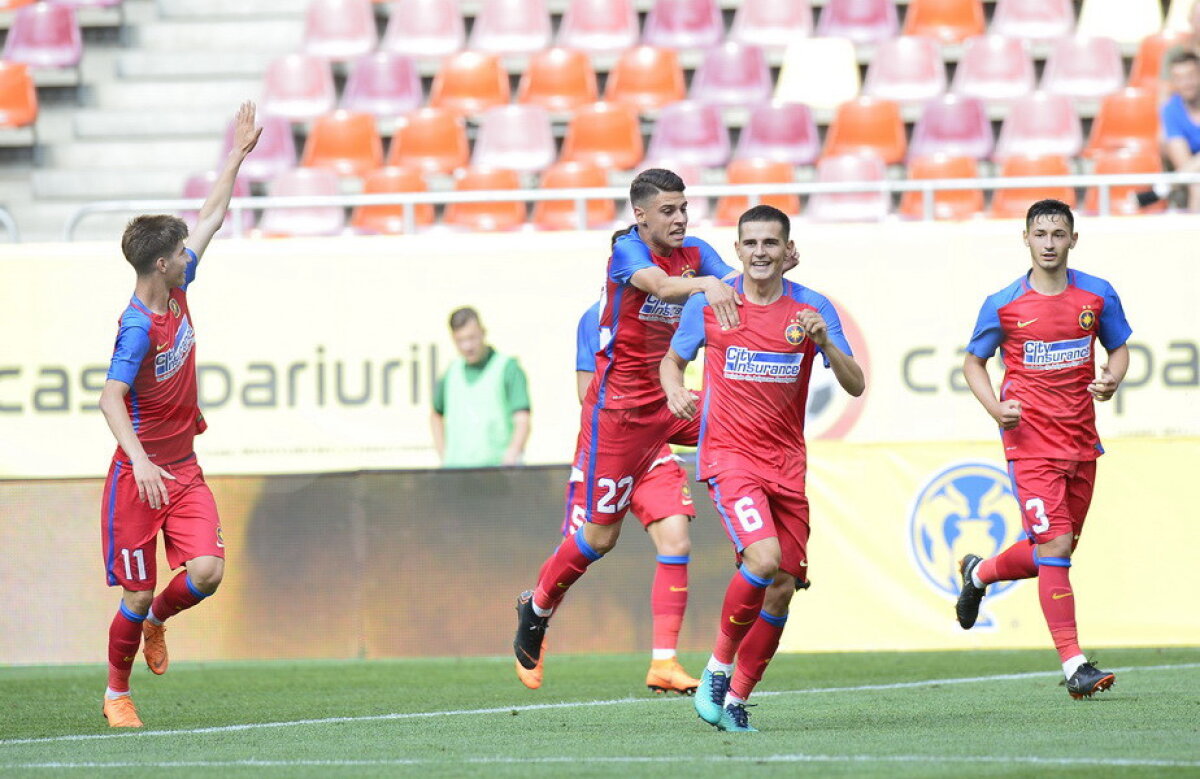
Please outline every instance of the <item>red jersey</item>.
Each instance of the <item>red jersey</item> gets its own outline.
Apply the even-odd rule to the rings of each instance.
[[[1018,399],[1022,404],[1021,419],[1015,428],[1001,432],[1006,459],[1039,458],[1093,461],[1103,452],[1096,429],[1093,397],[1086,389],[1095,376],[1093,345],[1097,338],[1108,351],[1124,345],[1132,332],[1116,292],[1107,281],[1075,270],[1068,270],[1068,287],[1058,295],[1044,295],[1031,288],[1026,275],[984,301],[967,351],[986,361],[1000,348],[1005,371],[1000,394],[1001,400]]]
[[[671,343],[671,349],[686,360],[694,359],[700,346],[706,345],[701,427],[696,476],[706,480],[726,471],[744,470],[797,490],[803,490],[806,467],[805,414],[811,370],[820,348],[808,338],[797,322],[800,311],[814,309],[824,318],[831,342],[848,355],[853,355],[833,304],[822,295],[785,279],[782,297],[769,305],[757,305],[746,299],[739,310],[740,326],[723,331],[706,299],[696,295],[684,307],[679,328]],[[744,291],[744,276],[739,276],[731,282],[740,294]]]
[[[664,301],[631,285],[630,280],[637,271],[650,267],[659,267],[670,276],[687,277],[710,275],[720,278],[732,273],[732,269],[721,260],[713,248],[701,240],[689,237],[668,257],[654,256],[635,229],[617,239],[608,266],[606,286],[600,309],[600,349],[596,354],[595,374],[584,403],[604,408],[628,408],[640,406],[664,398],[658,378],[658,367],[668,348],[679,322],[683,305]]]
[[[190,257],[183,287],[171,289],[166,314],[155,314],[134,296],[119,319],[119,329],[107,378],[120,381],[131,387],[124,400],[136,435],[153,463],[161,466],[181,460],[193,454],[193,437],[202,432],[206,426],[199,408],[194,348],[195,336],[186,297],[186,287],[194,278],[198,258],[188,249]],[[118,446],[114,458],[128,462],[128,455]]]

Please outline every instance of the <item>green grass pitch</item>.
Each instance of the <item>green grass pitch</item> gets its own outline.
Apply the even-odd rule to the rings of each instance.
[[[166,676],[155,678],[139,662],[133,689],[146,729],[139,731],[108,730],[99,712],[104,676],[102,666],[0,668],[0,775],[173,776],[613,776],[847,775],[852,776],[1030,776],[1045,775],[1200,776],[1200,648],[1101,650],[1094,655],[1101,667],[1118,671],[1117,686],[1091,700],[1072,701],[1064,690],[1053,651],[795,654],[777,656],[755,698],[751,721],[762,733],[721,734],[696,718],[689,698],[652,696],[642,685],[647,662],[643,655],[548,656],[545,687],[529,692],[517,683],[510,658],[232,663],[174,663]],[[690,671],[699,672],[701,655],[683,657]]]

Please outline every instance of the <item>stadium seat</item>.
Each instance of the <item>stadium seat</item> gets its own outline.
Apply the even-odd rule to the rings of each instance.
[[[774,89],[774,85],[766,57],[762,49],[752,45],[745,45],[735,42],[728,42],[707,51],[693,75],[690,90],[691,99],[720,106],[750,106],[769,100]]]
[[[182,197],[186,199],[206,199],[219,175],[217,171],[210,171],[191,175],[185,180]],[[234,236],[237,222],[231,210],[225,218],[215,237],[224,238]],[[235,179],[232,195],[234,198],[249,197],[251,193],[249,182],[240,175]],[[241,234],[246,235],[255,227],[255,212],[249,209],[241,210]],[[188,225],[189,231],[195,228],[200,211],[184,211],[180,215]]]
[[[694,101],[681,101],[664,106],[655,124],[646,157],[647,164],[654,165],[667,160],[708,168],[724,166],[730,157],[730,139],[719,109],[715,106]]]
[[[0,0],[0,11],[11,11],[24,6],[31,5],[39,0]]]
[[[816,35],[824,37],[847,38],[855,44],[873,44],[899,35],[900,29],[895,0],[827,0],[818,19]]]
[[[913,158],[908,165],[908,180],[973,178],[978,176],[978,165],[975,159],[967,157],[955,157],[939,154],[934,156]],[[962,220],[981,214],[984,209],[984,197],[982,189],[934,191],[933,196],[933,218],[941,220]],[[902,216],[914,219],[924,219],[925,194],[919,191],[907,191],[901,196],[900,212]]]
[[[277,207],[265,209],[259,223],[259,231],[269,237],[304,237],[336,235],[344,229],[346,218],[344,208],[337,206],[317,206],[313,207],[283,208]],[[303,196],[335,196],[339,194],[339,182],[336,174],[326,169],[299,167],[283,173],[268,186],[269,194],[274,197]]]
[[[988,35],[974,37],[966,41],[952,82],[951,91],[962,96],[978,98],[986,102],[1009,102],[1032,92],[1035,87],[1035,69],[1026,42],[1019,39]]]
[[[1058,199],[1073,208],[1076,200],[1075,189],[1068,187],[1038,187],[1015,189],[998,189],[994,192],[990,212],[991,218],[1024,218],[1031,204],[1041,199]],[[1002,177],[1065,176],[1071,173],[1067,158],[1062,156],[1016,155],[1005,159],[998,174]]]
[[[470,49],[500,55],[520,55],[531,54],[544,49],[550,45],[552,32],[550,16],[545,0],[484,0],[475,19],[470,39]]]
[[[1145,37],[1140,45],[1134,58],[1128,80],[1128,86],[1151,90],[1158,90],[1161,82],[1162,71],[1166,52],[1177,46],[1185,46],[1191,35],[1185,31],[1165,30]]]
[[[906,151],[906,141],[905,128],[898,103],[865,96],[847,102],[839,106],[828,131],[822,156],[845,156],[865,150],[874,152],[887,164],[896,164],[903,161]]]
[[[82,35],[73,7],[44,2],[18,8],[14,15],[5,40],[3,55],[5,61],[24,64],[34,68],[73,68],[79,64],[83,51]]]
[[[337,61],[347,61],[359,58],[374,50],[377,42],[377,33],[373,7],[370,0],[309,0],[303,36],[303,51],[307,54]]]
[[[728,35],[728,40],[745,45],[782,50],[795,39],[813,35],[814,19],[810,0],[743,0],[738,5]]]
[[[1187,32],[1194,26],[1200,29],[1200,25],[1193,25],[1192,19],[1200,14],[1200,8],[1196,5],[1195,0],[1171,0],[1163,27],[1163,31],[1176,32]]]
[[[252,183],[266,182],[274,179],[284,172],[295,167],[297,163],[297,153],[291,123],[285,118],[276,116],[264,115],[258,117],[258,122],[263,130],[253,151],[244,159],[238,176]],[[231,120],[226,128],[219,163],[226,159],[234,144],[236,127],[236,121]]]
[[[878,43],[870,63],[862,89],[863,95],[910,104],[921,104],[944,93],[948,84],[940,46],[936,40],[927,37],[901,36]]]
[[[446,206],[443,219],[445,225],[471,231],[502,231],[515,230],[526,222],[526,205],[523,201],[508,202],[452,203]],[[520,190],[519,176],[516,171],[501,169],[468,168],[457,175],[455,191],[502,190]]]
[[[803,103],[817,109],[831,109],[858,95],[860,84],[859,69],[853,42],[845,38],[818,37],[798,40],[786,49],[776,85],[774,100],[786,102]],[[813,78],[814,73],[822,74],[821,78]]]
[[[1012,102],[1007,117],[1002,125],[993,158],[998,161],[1017,155],[1076,157],[1083,149],[1083,137],[1081,120],[1072,102],[1067,96],[1036,92]]]
[[[983,6],[981,0],[910,0],[906,13],[903,31],[905,35],[922,35],[934,38],[944,43],[960,43],[970,37],[981,35],[985,32],[985,20]]]
[[[580,51],[559,47],[553,47],[532,56],[520,79],[517,96],[518,103],[537,105],[549,111],[560,112],[571,111],[578,107],[598,100],[597,78],[587,55]]]
[[[812,110],[804,104],[773,101],[753,108],[749,112],[747,120],[741,131],[737,147],[734,155],[735,159],[758,158],[782,161],[792,165],[812,165],[820,155],[820,139]]]
[[[544,108],[533,105],[503,105],[492,107],[480,115],[471,164],[475,168],[504,168],[524,172],[539,172],[554,163],[557,151],[550,117]]]
[[[642,39],[644,44],[658,47],[678,49],[709,48],[721,42],[725,33],[721,10],[715,0],[654,0],[645,20]]]
[[[389,166],[414,166],[427,173],[448,174],[468,164],[470,151],[464,120],[454,112],[427,107],[419,109],[404,116],[397,124],[385,163]]]
[[[991,34],[1033,41],[1048,41],[1073,34],[1075,26],[1074,6],[1072,0],[996,0],[989,30]]]
[[[464,114],[478,113],[492,106],[507,103],[510,98],[510,87],[508,75],[497,56],[480,52],[466,51],[448,57],[442,64],[434,78],[429,97],[429,107],[454,110]]]
[[[282,117],[294,122],[308,121],[334,110],[336,95],[331,68],[327,60],[302,54],[289,54],[274,60],[268,65],[264,80],[263,92],[259,107],[263,114]]]
[[[1156,148],[1134,147],[1100,153],[1095,157],[1093,174],[1106,174],[1160,173],[1163,169],[1161,156]],[[1167,204],[1165,199],[1146,207],[1140,207],[1132,195],[1148,188],[1148,184],[1138,185],[1114,186],[1109,188],[1109,215],[1133,215],[1165,211]],[[1100,213],[1100,187],[1091,187],[1086,192],[1084,210],[1090,213]]]
[[[36,88],[27,66],[19,63],[0,61],[0,127],[11,128],[23,127],[34,123],[38,114],[38,102]]]
[[[350,70],[341,98],[341,107],[347,110],[369,113],[380,119],[392,119],[419,107],[424,99],[419,72],[414,61],[408,57],[381,50],[358,59]]]
[[[560,161],[575,161],[591,163],[603,168],[630,170],[639,164],[644,154],[643,139],[636,110],[628,104],[608,102],[597,102],[577,110],[570,120],[560,155]]]
[[[407,0],[391,4],[387,25],[380,46],[382,50],[416,58],[444,57],[456,53],[464,47],[466,39],[464,18],[459,8],[459,0]]]
[[[732,184],[779,183],[792,183],[795,179],[792,166],[784,161],[756,158],[734,160],[727,168],[727,183]],[[714,221],[720,225],[735,225],[739,218],[750,206],[750,198],[746,196],[725,196],[719,198]],[[769,205],[779,209],[790,216],[798,216],[801,210],[800,196],[792,194],[763,195],[756,200],[758,204]]]
[[[396,167],[390,166],[371,172],[364,181],[363,194],[406,193],[426,191],[427,187],[421,169],[414,167]],[[405,232],[404,205],[384,205],[357,206],[352,213],[350,226],[360,233],[397,234]],[[413,206],[414,227],[430,226],[434,221],[434,207],[430,204],[418,204]]]
[[[638,16],[633,0],[570,0],[561,21],[558,40],[559,45],[593,54],[609,54],[623,51],[636,45],[639,38]]]
[[[608,187],[607,174],[603,169],[593,164],[580,162],[559,162],[547,169],[542,175],[538,189],[591,188]],[[576,204],[571,201],[537,201],[534,206],[532,221],[536,228],[542,230],[574,230],[579,228]],[[616,220],[616,207],[614,201],[606,199],[586,200],[585,229],[597,229],[607,227]]]
[[[1043,90],[1077,99],[1097,99],[1118,90],[1124,85],[1125,77],[1123,62],[1117,42],[1110,38],[1074,36],[1059,39],[1053,43],[1050,54],[1046,62],[1041,84]]]
[[[954,157],[964,156],[977,160],[986,159],[992,154],[994,139],[990,120],[983,102],[977,99],[955,95],[945,95],[926,104],[914,127],[909,148],[910,157],[927,157],[939,153]]]
[[[307,137],[301,160],[301,166],[329,169],[341,176],[361,178],[382,166],[384,158],[382,141],[377,130],[374,117],[369,114],[338,110],[315,120]]]
[[[1157,148],[1160,130],[1157,97],[1154,92],[1128,87],[1104,98],[1094,119],[1088,140],[1082,155],[1090,158],[1102,152],[1133,146]]]
[[[1136,45],[1146,36],[1159,32],[1163,26],[1163,11],[1160,0],[1083,0],[1076,32],[1081,35],[1113,38],[1120,44]]]
[[[817,221],[878,221],[886,217],[890,209],[890,198],[887,192],[875,192],[843,193],[816,193],[809,197],[806,212],[808,217]],[[817,181],[823,183],[884,182],[886,169],[884,161],[874,154],[867,152],[826,157],[817,164]]]
[[[606,101],[627,103],[640,111],[654,111],[667,104],[684,99],[686,92],[684,73],[675,50],[642,45],[632,48],[622,54],[608,76],[605,92]]]

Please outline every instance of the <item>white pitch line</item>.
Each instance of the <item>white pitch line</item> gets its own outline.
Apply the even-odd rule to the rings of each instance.
[[[164,736],[198,735],[311,725],[407,720],[438,717],[489,714],[504,714],[572,708],[582,708],[644,703],[660,703],[672,699],[627,697],[618,699],[566,702],[482,708],[319,718],[259,723],[251,723],[176,730],[125,730],[116,733],[78,734],[47,737],[0,740],[0,747],[14,745]],[[755,697],[897,690],[920,687],[1018,680],[1059,676],[1060,672],[1046,671],[983,676],[935,679],[907,682],[819,688],[785,691],[769,691],[757,693]],[[1111,669],[1114,673],[1192,669],[1200,667],[1200,663],[1123,667]]]

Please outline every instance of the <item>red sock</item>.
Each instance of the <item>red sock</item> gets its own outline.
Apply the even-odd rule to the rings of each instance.
[[[742,567],[734,575],[728,587],[722,608],[720,626],[713,654],[718,662],[731,664],[744,637],[756,621],[764,600],[766,587],[770,584],[769,580],[755,576]]]
[[[976,571],[979,581],[985,585],[996,582],[1031,578],[1038,575],[1038,567],[1035,561],[1035,546],[1026,540],[1019,540],[999,554],[980,563]]]
[[[156,596],[151,605],[151,610],[155,618],[160,621],[164,621],[170,617],[197,604],[208,596],[194,587],[190,580],[186,571],[182,571],[172,579],[170,583]]]
[[[733,696],[744,701],[748,700],[753,690],[762,677],[767,666],[777,650],[783,630],[787,620],[787,616],[778,617],[762,611],[742,642],[737,654],[737,664],[731,684],[730,691]]]
[[[686,608],[688,593],[688,556],[671,556],[659,555],[651,595],[651,605],[653,620],[653,649],[673,649],[677,647],[679,633]]]
[[[129,692],[129,680],[133,664],[140,645],[142,634],[142,626],[145,616],[136,614],[122,602],[110,625],[108,652],[109,661],[108,688],[115,692]]]
[[[584,529],[580,528],[572,537],[561,544],[551,557],[543,566],[535,592],[534,603],[537,607],[544,609],[553,609],[562,599],[571,585],[580,578],[590,564],[602,557],[584,541]]]
[[[1042,558],[1038,576],[1040,603],[1053,641],[1062,661],[1082,654],[1078,642],[1077,626],[1075,616],[1075,599],[1069,579],[1069,560],[1065,558]]]

